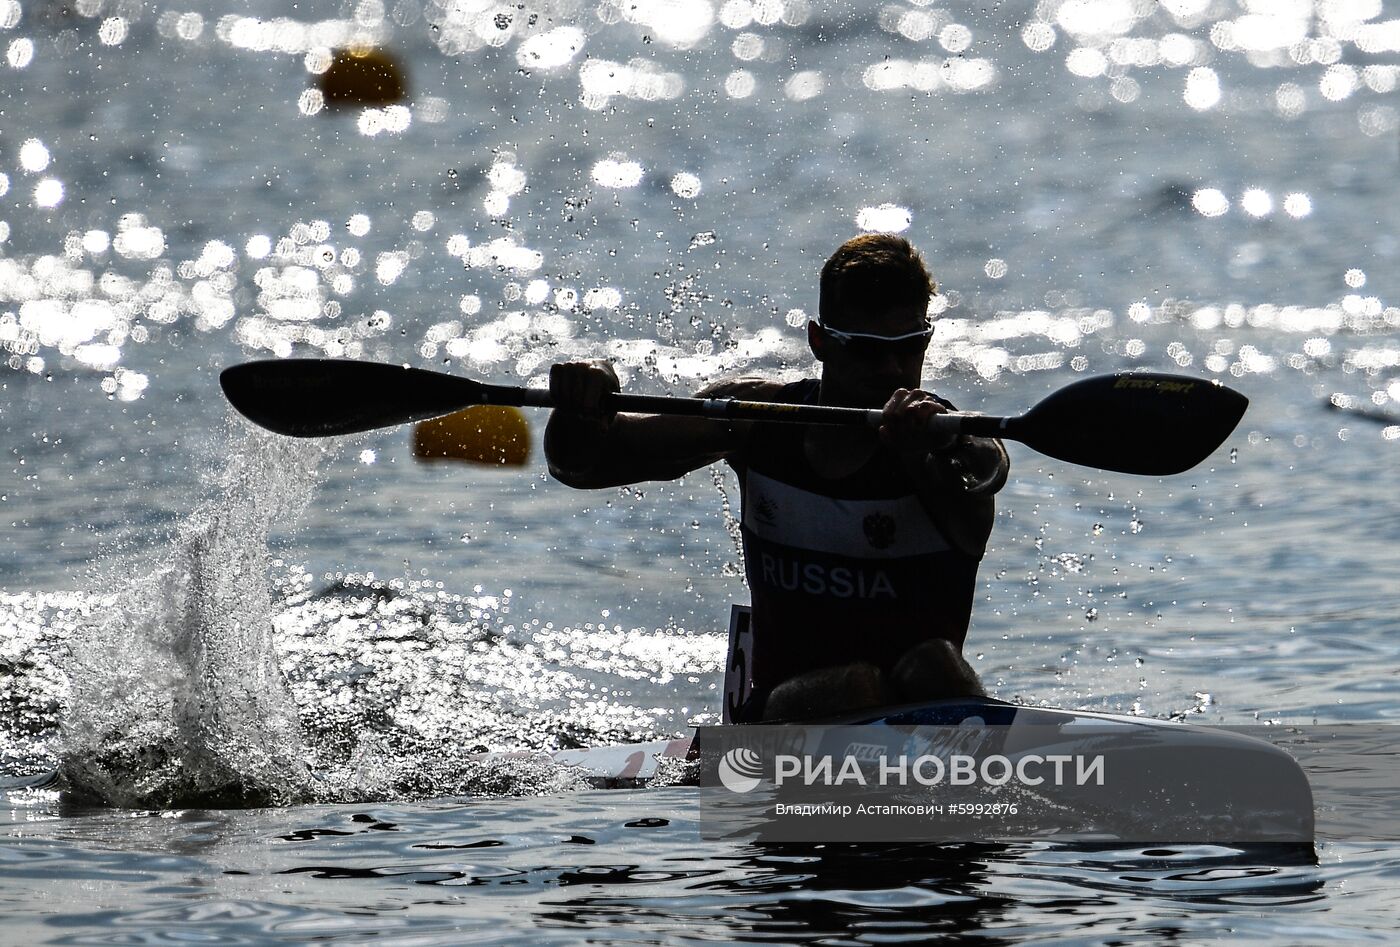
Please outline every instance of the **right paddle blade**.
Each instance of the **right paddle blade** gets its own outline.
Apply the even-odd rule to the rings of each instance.
[[[1249,402],[1246,397],[1213,381],[1157,373],[1125,373],[1084,379],[1051,394],[1022,417],[1012,421],[1007,434],[1044,454],[1081,465],[1135,474],[1170,475],[1190,469],[1211,454],[1237,426]]]
[[[249,420],[276,433],[299,437],[317,437],[350,434],[443,415],[485,400],[486,387],[463,377],[389,364],[333,359],[275,359],[238,364],[223,371],[219,380],[230,403]]]

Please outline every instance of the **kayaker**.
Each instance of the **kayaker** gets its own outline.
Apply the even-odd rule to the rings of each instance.
[[[741,487],[741,523],[747,580],[752,594],[752,696],[733,713],[736,721],[819,719],[869,707],[985,693],[977,676],[962,656],[979,566],[994,519],[993,495],[1005,484],[1010,464],[1000,440],[964,437],[936,444],[925,427],[928,417],[952,409],[951,403],[919,388],[925,351],[934,331],[928,305],[937,288],[919,252],[895,234],[866,234],[847,241],[828,259],[821,273],[818,319],[807,323],[808,344],[821,366],[821,377],[786,383],[748,376],[707,385],[698,396],[883,409],[884,421],[877,433],[866,429],[607,413],[602,398],[621,386],[606,360],[553,365],[549,386],[556,405],[544,438],[550,471],[558,480],[577,488],[598,488],[674,478],[722,459],[736,471]]]

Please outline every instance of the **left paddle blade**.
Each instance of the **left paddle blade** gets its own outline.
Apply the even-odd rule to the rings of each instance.
[[[225,369],[219,378],[228,401],[251,422],[277,433],[298,437],[322,437],[356,433],[440,416],[488,400],[488,387],[459,376],[394,365],[338,359],[278,359],[245,363]]]

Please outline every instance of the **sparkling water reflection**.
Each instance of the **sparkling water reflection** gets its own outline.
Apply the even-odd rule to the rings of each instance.
[[[0,513],[0,767],[5,775],[4,914],[29,941],[327,940],[596,939],[921,939],[944,930],[1004,941],[1206,938],[1227,930],[1268,941],[1385,937],[1393,926],[1395,850],[1328,839],[1315,863],[1270,853],[1199,850],[1106,853],[1041,846],[902,852],[748,850],[698,844],[685,789],[597,796],[547,767],[473,765],[476,750],[571,746],[668,734],[714,709],[726,603],[743,597],[727,473],[699,471],[677,483],[579,495],[531,472],[416,466],[399,431],[303,452],[244,434],[217,396],[214,370],[249,357],[315,354],[405,362],[535,386],[560,358],[611,357],[631,389],[688,392],[721,374],[811,372],[802,334],[823,257],[854,229],[900,230],[927,251],[942,289],[926,381],[967,408],[1012,413],[1081,374],[1137,366],[1222,378],[1251,397],[1251,413],[1218,455],[1183,477],[1149,481],[1068,468],[1017,448],[980,590],[968,654],[997,694],[1012,699],[1217,722],[1394,719],[1398,370],[1396,22],[1382,3],[1075,0],[857,6],[791,0],[273,5],[160,9],[127,3],[0,0]],[[328,108],[317,83],[339,49],[380,46],[411,65],[410,99],[373,108]],[[63,785],[130,806],[296,801],[270,811],[90,809]]]

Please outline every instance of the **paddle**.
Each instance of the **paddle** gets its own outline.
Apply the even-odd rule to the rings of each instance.
[[[1052,393],[1023,415],[1004,418],[952,412],[932,418],[932,428],[1018,441],[1047,456],[1086,466],[1135,474],[1164,475],[1188,470],[1215,450],[1236,426],[1248,403],[1244,396],[1213,381],[1155,373],[1123,373],[1082,379]],[[246,363],[228,368],[221,374],[221,384],[232,405],[251,421],[274,432],[299,437],[344,435],[436,417],[478,404],[553,407],[546,390],[483,384],[463,377],[403,366],[333,359],[281,359]],[[617,393],[610,404],[616,411],[796,423],[879,426],[880,410],[643,395]]]

